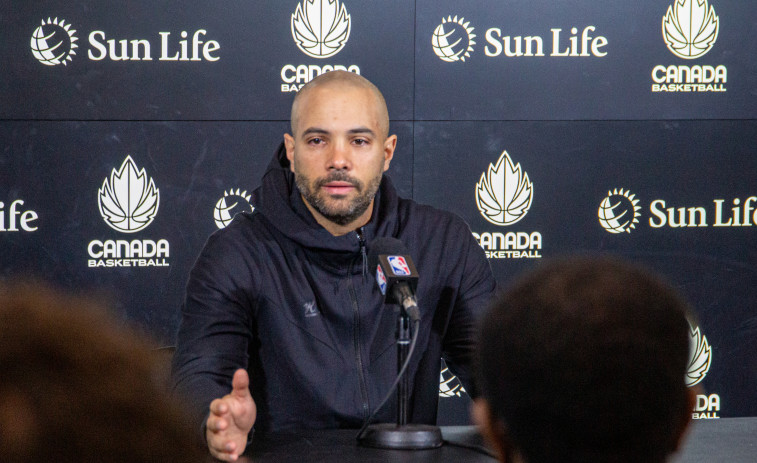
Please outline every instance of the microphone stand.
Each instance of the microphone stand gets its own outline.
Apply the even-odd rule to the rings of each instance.
[[[441,431],[438,426],[418,424],[408,424],[409,400],[409,378],[406,371],[398,385],[397,424],[385,423],[375,424],[367,427],[364,435],[360,440],[361,445],[372,447],[390,449],[405,449],[412,450],[429,449],[441,447],[442,443]],[[415,314],[413,318],[419,320],[419,311],[411,297],[403,297],[397,319],[397,364],[398,374],[406,361],[411,340],[411,313]]]

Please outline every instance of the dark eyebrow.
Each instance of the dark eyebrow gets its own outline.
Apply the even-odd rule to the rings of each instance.
[[[310,134],[326,134],[330,133],[327,130],[316,127],[311,127],[307,129],[302,133],[302,137]]]
[[[358,134],[366,134],[370,136],[375,138],[376,136],[374,131],[367,127],[361,127],[363,126],[348,130],[349,135]],[[312,134],[322,134],[327,135],[330,133],[328,130],[317,127],[311,127],[307,129],[302,133],[302,137]]]
[[[375,135],[374,131],[367,127],[357,127],[359,128],[352,129],[347,132],[350,134],[367,134],[375,138],[376,135]]]

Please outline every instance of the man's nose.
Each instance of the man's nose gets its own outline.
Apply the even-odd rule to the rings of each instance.
[[[342,170],[351,168],[349,145],[346,141],[337,141],[332,144],[332,148],[330,154],[328,168]]]

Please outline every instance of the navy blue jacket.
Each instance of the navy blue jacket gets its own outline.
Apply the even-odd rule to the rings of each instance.
[[[256,432],[307,429],[359,427],[386,394],[397,373],[395,340],[396,312],[384,304],[372,272],[364,271],[366,249],[375,237],[393,236],[404,242],[420,274],[417,296],[422,318],[416,352],[409,367],[411,399],[409,422],[433,424],[436,419],[440,366],[442,356],[469,392],[473,392],[470,368],[476,325],[496,286],[487,258],[464,222],[456,215],[398,197],[388,177],[383,177],[370,222],[357,232],[335,237],[317,223],[301,199],[281,146],[253,195],[254,212],[237,215],[229,226],[211,235],[190,273],[173,366],[175,389],[188,398],[199,426],[207,415],[209,402],[230,392],[233,371],[245,367],[250,374],[251,391],[258,408]],[[394,422],[397,403],[390,401],[377,416],[379,422]]]

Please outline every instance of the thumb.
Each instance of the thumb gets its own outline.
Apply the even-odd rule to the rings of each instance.
[[[244,369],[239,369],[235,371],[232,381],[232,388],[231,395],[239,399],[246,399],[250,397],[249,384],[249,377],[247,371]]]

